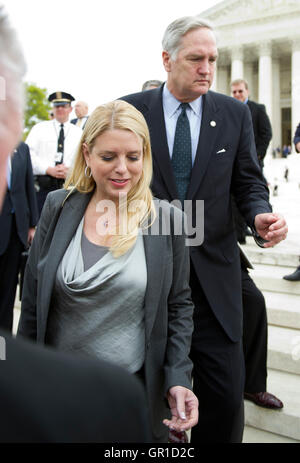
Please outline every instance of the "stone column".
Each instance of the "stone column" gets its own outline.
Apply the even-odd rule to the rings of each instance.
[[[218,91],[217,88],[218,71],[218,67],[217,64],[215,68],[214,79],[210,89],[214,91]]]
[[[293,40],[292,45],[292,76],[291,82],[292,80],[292,129],[291,136],[293,140],[297,126],[300,122],[300,37],[298,37]]]
[[[272,114],[272,56],[271,43],[267,42],[260,45],[259,50],[259,89],[258,96],[259,102],[265,105],[267,112],[270,118]]]
[[[244,64],[244,79],[247,80],[249,86],[249,90],[250,98],[251,99],[255,101],[256,98],[254,94],[254,90],[253,73],[253,64],[252,62],[248,62]]]
[[[278,146],[282,147],[281,130],[281,112],[280,97],[281,99],[280,90],[280,63],[279,58],[275,57],[277,58],[273,58],[272,67],[272,76],[273,94],[272,105],[273,109],[271,123],[272,121],[272,128],[273,136],[271,141],[272,149],[275,148],[275,150]]]
[[[244,76],[243,55],[243,48],[241,47],[236,47],[232,49],[231,58],[231,81],[239,78],[243,78]]]
[[[260,44],[259,51],[259,58],[258,81],[258,96],[259,102],[265,105],[267,113],[272,123],[272,99],[273,95],[272,84],[272,55],[271,42],[267,42]],[[265,159],[267,162],[272,151],[270,142]]]
[[[226,66],[220,66],[218,67],[217,76],[217,90],[219,93],[228,94],[228,67]]]

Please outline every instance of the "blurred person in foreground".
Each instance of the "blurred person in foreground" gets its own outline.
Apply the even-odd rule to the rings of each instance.
[[[210,23],[197,16],[180,18],[172,22],[167,28],[163,38],[162,61],[167,74],[167,81],[162,87],[121,97],[143,113],[150,129],[153,158],[153,179],[151,188],[155,196],[171,201],[176,199],[193,211],[193,225],[197,224],[196,218],[197,204],[204,203],[204,241],[197,246],[190,247],[191,270],[190,283],[194,305],[194,328],[191,351],[193,363],[193,389],[199,400],[199,422],[191,431],[191,442],[196,444],[215,442],[241,442],[244,428],[243,400],[244,384],[244,361],[242,343],[242,308],[241,267],[231,208],[231,192],[236,196],[239,208],[259,243],[265,247],[273,246],[286,237],[287,227],[284,218],[279,214],[272,213],[267,188],[263,180],[257,159],[250,112],[246,106],[232,98],[209,90],[213,81],[218,53],[215,35]]]
[[[143,389],[138,380],[122,369],[104,362],[58,353],[53,350],[40,347],[24,340],[16,340],[6,332],[0,330],[0,443],[53,443],[57,442],[74,443],[101,442],[150,442],[150,437],[146,402]],[[6,190],[7,159],[18,144],[22,134],[22,79],[25,72],[25,64],[22,52],[14,31],[10,25],[4,8],[0,5],[0,67],[1,85],[5,83],[5,98],[0,100],[0,209]],[[120,384],[123,390],[120,394]]]
[[[174,227],[183,222],[183,215],[181,211],[165,202],[154,201],[149,187],[152,175],[152,163],[149,132],[142,114],[126,102],[117,101],[98,107],[90,116],[83,132],[72,171],[63,189],[48,195],[32,245],[25,275],[19,334],[54,347],[61,351],[82,354],[92,358],[103,358],[122,367],[141,378],[145,385],[152,425],[152,442],[167,442],[169,426],[177,431],[189,429],[198,422],[198,401],[191,389],[192,364],[189,354],[193,324],[193,309],[188,282],[189,274],[189,255],[184,233],[174,236]],[[169,220],[171,225],[169,233],[157,233]],[[171,412],[166,406],[167,398]]]

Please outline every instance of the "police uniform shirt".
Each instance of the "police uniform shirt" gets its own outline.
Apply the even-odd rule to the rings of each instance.
[[[56,120],[39,122],[32,128],[26,140],[30,150],[33,171],[34,175],[45,175],[48,167],[54,167],[57,160],[57,146],[61,123]],[[80,139],[82,135],[82,130],[69,122],[65,122],[64,125],[64,153],[63,162],[68,168],[72,165]]]

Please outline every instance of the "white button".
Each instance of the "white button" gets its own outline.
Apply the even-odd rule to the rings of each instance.
[[[214,127],[216,126],[216,122],[215,121],[211,121],[210,124],[213,128]]]

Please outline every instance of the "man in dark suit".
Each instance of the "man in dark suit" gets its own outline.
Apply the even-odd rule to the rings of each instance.
[[[0,427],[0,443],[39,442],[64,442],[68,443],[103,442],[149,442],[150,435],[145,396],[143,389],[137,378],[121,369],[104,362],[65,355],[33,345],[27,341],[13,339],[7,331],[0,331],[0,408],[1,412]],[[0,209],[5,195],[7,163],[8,156],[14,149],[21,135],[22,79],[25,72],[25,64],[20,46],[9,23],[3,7],[0,7],[0,74],[6,84],[6,98],[0,101]]]
[[[74,108],[75,109],[75,113],[77,117],[71,120],[70,122],[75,125],[81,128],[82,129],[84,129],[86,123],[88,118],[88,105],[86,102],[82,101],[77,101]]]
[[[0,237],[0,327],[11,331],[13,322],[13,310],[21,258],[21,254],[32,241],[38,218],[37,206],[30,155],[28,147],[25,143],[21,142],[11,157],[8,158],[7,170],[8,178],[8,186],[0,216],[0,228],[1,232]]]
[[[204,201],[204,243],[200,245],[190,247],[191,263],[190,285],[195,306],[194,317],[194,331],[191,354],[194,365],[194,390],[199,400],[199,424],[193,428],[191,436],[192,443],[211,442],[241,442],[243,432],[243,409],[244,363],[242,345],[242,305],[240,260],[232,217],[230,193],[235,193],[239,208],[259,241],[266,247],[272,246],[286,237],[287,229],[285,221],[280,215],[272,213],[268,198],[268,191],[261,174],[257,159],[250,113],[248,108],[230,97],[209,91],[213,78],[218,53],[214,34],[210,25],[199,17],[185,17],[177,20],[168,26],[163,39],[163,63],[168,75],[167,83],[160,88],[122,97],[143,113],[150,129],[154,171],[152,189],[155,196],[171,201],[176,198],[189,200],[187,206],[193,210],[193,226],[201,227],[197,215],[197,201]]]
[[[282,278],[288,281],[300,281],[300,264],[293,273],[286,275]],[[297,153],[300,153],[300,123],[299,123],[296,129],[296,131],[294,137],[293,142],[295,146],[295,149]],[[299,260],[300,262],[300,257]]]
[[[250,276],[248,269],[254,268],[240,247],[242,283],[243,321],[243,347],[245,362],[245,378],[244,397],[259,406],[272,409],[281,409],[283,405],[282,401],[266,390],[267,382],[267,348],[268,330],[266,305],[264,296]]]
[[[231,88],[232,96],[243,103],[247,104],[250,110],[252,119],[254,134],[257,156],[262,169],[264,165],[264,159],[270,142],[272,137],[272,131],[271,124],[264,105],[263,104],[259,104],[249,99],[249,89],[248,82],[244,79],[237,79],[231,82]]]

